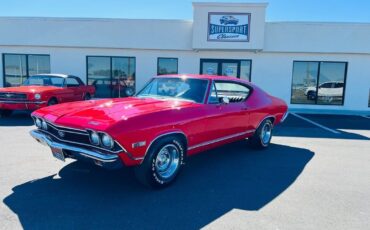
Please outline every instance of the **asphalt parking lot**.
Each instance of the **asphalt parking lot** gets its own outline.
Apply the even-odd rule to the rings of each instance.
[[[53,158],[49,150],[35,142],[27,132],[34,128],[28,114],[19,113],[9,118],[0,118],[0,229],[169,229],[368,229],[370,224],[370,118],[361,116],[289,115],[285,123],[275,128],[272,144],[268,150],[259,151],[250,149],[242,142],[231,144],[190,158],[176,183],[166,189],[153,191],[143,187],[135,180],[132,170],[106,171],[99,168],[70,160],[64,163]]]

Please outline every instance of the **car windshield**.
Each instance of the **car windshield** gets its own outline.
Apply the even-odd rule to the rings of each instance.
[[[199,103],[202,103],[207,89],[208,82],[207,80],[186,78],[172,78],[167,77],[163,78],[155,78],[143,89],[135,96],[140,97],[147,97],[163,99],[176,99],[187,100]]]
[[[37,75],[36,76],[32,76],[27,79],[23,84],[23,85],[28,86],[32,85],[35,86],[51,86],[62,87],[64,82],[64,78],[56,76]]]

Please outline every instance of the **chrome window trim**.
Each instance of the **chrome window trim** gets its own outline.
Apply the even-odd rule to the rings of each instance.
[[[223,137],[208,141],[204,142],[201,143],[193,146],[188,147],[188,150],[193,150],[193,149],[205,146],[219,142],[226,140],[231,139],[235,137],[242,136],[251,133],[255,132],[255,129],[251,130],[248,130],[244,132],[234,134]]]
[[[209,80],[207,80],[207,85],[205,93],[204,91],[204,95],[203,99],[202,104],[207,104],[206,101],[208,95],[210,94],[211,88],[209,88],[210,84],[211,81]],[[208,90],[209,92],[207,95]]]
[[[216,95],[217,100],[219,100],[217,91],[216,86],[213,80],[211,80],[211,86],[209,90],[207,103],[205,104],[214,104],[212,105],[222,104],[218,101],[217,103],[210,103],[210,98],[212,93],[212,89],[213,85],[215,87]]]
[[[218,97],[218,91],[216,86],[216,82],[224,82],[228,83],[237,84],[245,87],[249,89],[249,92],[247,96],[243,101],[237,102],[235,103],[239,103],[246,102],[249,97],[250,97],[254,90],[254,89],[251,85],[247,84],[246,83],[231,79],[230,80],[220,79],[213,79],[211,80],[215,87],[216,91],[217,99]],[[207,102],[207,104],[214,104],[212,105],[223,104],[221,103],[209,103],[209,99]],[[212,91],[210,87],[210,90],[208,94],[210,97]]]

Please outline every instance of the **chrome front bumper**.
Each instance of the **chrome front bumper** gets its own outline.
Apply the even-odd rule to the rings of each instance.
[[[100,166],[103,166],[97,163],[112,163],[116,162],[119,158],[119,156],[115,154],[105,154],[100,152],[87,149],[73,146],[58,142],[53,141],[48,135],[41,132],[37,130],[32,130],[31,132],[30,130],[30,135],[38,142],[42,144],[51,148],[55,148],[60,149],[67,152],[67,151],[72,153],[72,155],[76,157],[80,156],[94,160],[94,162]]]

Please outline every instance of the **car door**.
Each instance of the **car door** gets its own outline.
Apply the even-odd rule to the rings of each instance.
[[[214,81],[212,87],[206,107],[207,114],[205,134],[210,141],[217,140],[226,139],[242,135],[247,131],[249,119],[248,111],[245,101],[251,90],[246,86],[240,83],[233,81]],[[225,98],[224,102],[222,98]]]
[[[82,100],[84,95],[83,89],[84,88],[79,86],[81,86],[80,83],[76,77],[67,77],[66,80],[66,84],[65,84],[67,88],[70,95],[68,95],[69,101],[75,101]]]

